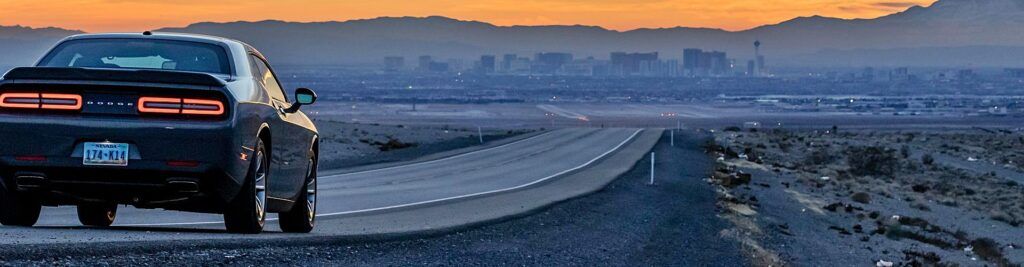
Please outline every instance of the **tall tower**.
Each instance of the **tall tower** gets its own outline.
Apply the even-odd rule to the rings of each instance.
[[[759,49],[761,45],[761,43],[758,39],[754,42],[755,52],[755,66],[754,73],[751,74],[756,77],[760,77],[765,75],[764,66],[764,57],[760,54]]]
[[[759,51],[759,47],[761,46],[761,42],[758,40],[757,39],[754,43],[755,51],[755,57],[759,57],[760,56]]]

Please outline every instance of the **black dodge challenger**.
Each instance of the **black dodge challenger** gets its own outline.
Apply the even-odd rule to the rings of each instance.
[[[316,102],[315,92],[304,88],[296,89],[293,99],[289,99],[264,56],[253,47],[238,41],[210,36],[146,32],[139,34],[92,34],[72,36],[58,43],[33,67],[13,68],[0,79],[0,224],[31,227],[38,220],[41,206],[75,205],[82,225],[107,227],[113,223],[118,205],[223,214],[226,228],[233,233],[261,233],[268,212],[280,213],[280,227],[285,232],[311,232],[316,213],[318,134],[312,122],[299,108]]]

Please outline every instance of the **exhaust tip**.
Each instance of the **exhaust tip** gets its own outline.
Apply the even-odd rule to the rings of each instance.
[[[184,180],[172,180],[168,181],[168,185],[175,191],[183,193],[199,193],[199,187],[198,183],[194,181]]]
[[[15,175],[15,182],[18,188],[28,189],[35,188],[40,188],[46,185],[46,177],[44,174],[34,173],[20,173]]]

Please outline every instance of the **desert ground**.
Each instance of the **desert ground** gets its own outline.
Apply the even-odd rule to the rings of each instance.
[[[372,123],[395,125],[430,125],[440,127],[459,127],[475,130],[477,126],[486,129],[528,129],[578,127],[629,127],[676,128],[681,125],[691,128],[704,128],[711,129],[757,122],[761,127],[778,128],[818,128],[839,125],[847,129],[888,129],[897,130],[920,129],[959,129],[975,127],[990,128],[1024,129],[1024,119],[1011,116],[967,116],[943,113],[933,113],[921,115],[896,115],[889,113],[823,112],[785,112],[746,105],[694,102],[696,103],[590,103],[568,102],[469,104],[461,103],[386,103],[347,101],[322,101],[306,110],[313,117],[332,121],[367,124]]]
[[[481,144],[481,141],[488,142],[534,131],[530,129],[519,130],[491,128],[483,129],[429,125],[401,125],[364,122],[343,122],[330,119],[316,118],[315,123],[321,135],[321,165],[323,169],[338,169],[380,163],[408,160],[430,154]]]
[[[1024,135],[1018,132],[975,129],[933,131],[847,130],[840,127],[831,128],[790,130],[782,129],[754,130],[731,127],[714,132],[715,141],[708,143],[709,155],[719,163],[717,169],[708,180],[719,187],[719,203],[723,216],[735,224],[733,236],[745,244],[749,255],[761,263],[788,263],[800,266],[840,265],[853,266],[900,264],[910,266],[1014,266],[1024,262],[1024,175]]]

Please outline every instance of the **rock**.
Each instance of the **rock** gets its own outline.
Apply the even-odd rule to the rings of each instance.
[[[714,172],[713,178],[719,182],[723,186],[731,188],[743,185],[749,184],[751,180],[751,174],[743,173],[730,174],[720,170]]]
[[[856,202],[864,204],[869,204],[871,201],[871,195],[865,192],[858,192],[851,195],[851,200],[855,201]]]
[[[841,227],[835,226],[830,226],[829,229],[837,231],[839,234],[844,235],[851,235],[853,234],[846,229]]]

